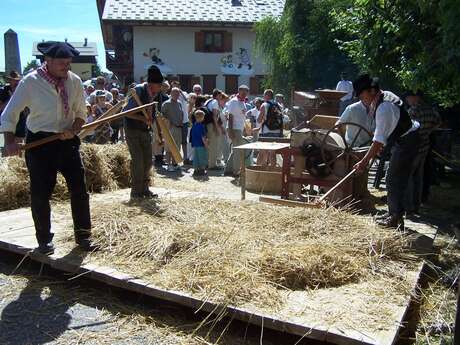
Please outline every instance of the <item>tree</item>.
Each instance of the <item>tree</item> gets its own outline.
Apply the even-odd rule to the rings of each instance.
[[[419,89],[434,97],[432,98],[446,107],[460,102],[460,28],[458,21],[460,10],[457,0],[355,0],[349,9],[337,8],[333,10],[334,25],[332,31],[341,33],[344,38],[338,41],[341,48],[363,71],[368,71],[382,79],[385,87],[404,88],[415,90]]]
[[[40,67],[40,66],[37,60],[30,60],[26,65],[23,70],[23,75],[25,75],[31,71],[36,69]]]
[[[345,7],[350,4],[352,0],[287,0],[283,15],[279,18],[268,17],[256,24],[256,50],[262,55],[269,66],[270,70],[268,82],[274,88],[288,92],[291,88],[302,89],[312,89],[320,87],[334,88],[341,71],[346,71],[352,75],[356,74],[357,70],[345,53],[339,49],[336,35],[340,35],[340,31],[329,30],[329,26],[333,19],[330,14],[333,8],[340,6]]]

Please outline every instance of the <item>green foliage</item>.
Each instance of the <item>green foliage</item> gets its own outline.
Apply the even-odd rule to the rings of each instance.
[[[347,71],[352,77],[357,71],[344,52],[339,49],[336,41],[341,32],[337,31],[333,32],[329,29],[332,19],[330,14],[333,8],[344,7],[350,4],[352,0],[287,0],[283,15],[279,18],[268,17],[256,24],[256,49],[264,58],[270,68],[270,73],[267,84],[286,93],[292,88],[309,90],[320,87],[334,88],[341,71]]]
[[[31,71],[36,69],[40,66],[37,60],[30,60],[26,65],[23,70],[23,75],[25,75]]]
[[[448,106],[460,102],[460,27],[457,22],[460,17],[460,8],[457,0],[354,0],[350,8],[335,8],[332,13],[333,19],[332,32],[341,33],[343,38],[336,40],[343,51],[364,71],[368,71],[382,79],[384,87],[398,90],[403,88],[423,90],[443,105]]]

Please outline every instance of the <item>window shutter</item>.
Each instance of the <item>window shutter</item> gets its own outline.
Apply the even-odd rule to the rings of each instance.
[[[203,75],[203,92],[206,94],[212,94],[213,91],[216,87],[216,79],[217,75]]]
[[[203,32],[195,32],[195,51],[198,52],[204,52],[204,45],[205,33]]]
[[[224,32],[223,37],[224,35],[224,42],[223,46],[224,52],[231,52],[233,51],[233,47],[232,34],[231,32]]]
[[[250,93],[251,95],[255,95],[259,94],[259,82],[257,77],[250,77],[250,86],[249,84],[250,89]]]

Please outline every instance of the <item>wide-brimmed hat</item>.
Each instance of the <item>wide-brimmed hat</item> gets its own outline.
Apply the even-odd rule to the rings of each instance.
[[[164,80],[164,78],[160,70],[157,66],[153,65],[148,69],[147,83],[151,83],[162,84]]]
[[[22,77],[17,71],[13,70],[11,71],[10,72],[7,76],[4,77],[8,80],[14,80],[19,81],[23,78]]]

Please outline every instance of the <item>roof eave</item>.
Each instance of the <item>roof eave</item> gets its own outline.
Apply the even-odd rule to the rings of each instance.
[[[246,22],[214,21],[165,21],[143,20],[112,19],[103,19],[101,20],[105,23],[116,24],[121,24],[131,26],[170,26],[193,27],[229,27],[252,28],[256,22]]]

